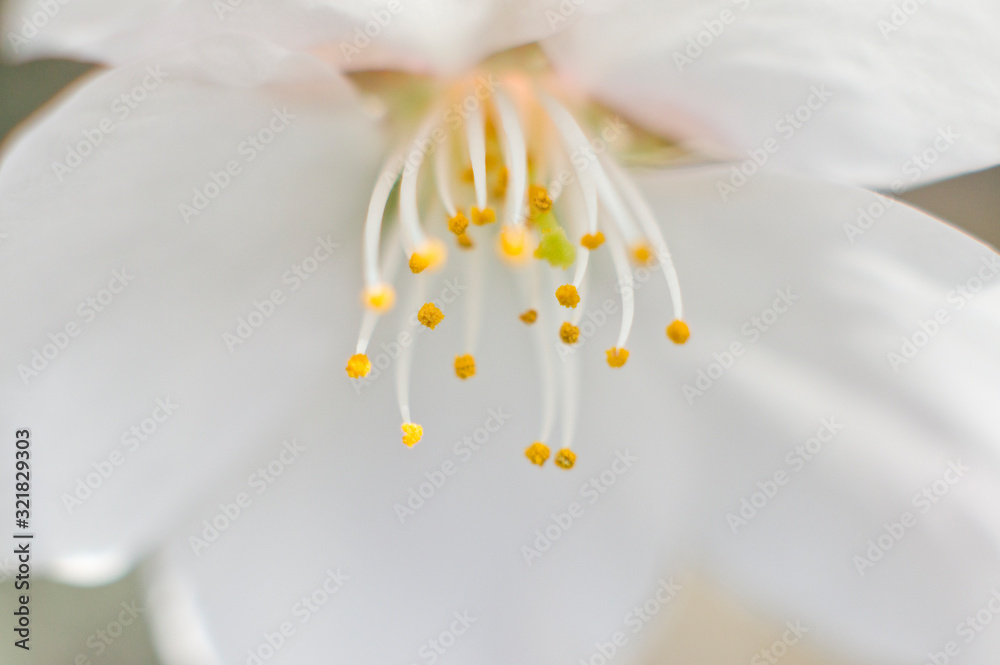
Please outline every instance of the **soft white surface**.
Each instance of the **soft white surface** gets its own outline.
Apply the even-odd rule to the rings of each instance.
[[[569,18],[574,26],[545,41],[545,50],[561,70],[609,104],[653,130],[713,148],[742,161],[772,138],[780,149],[768,156],[767,166],[876,188],[907,187],[1000,163],[1000,136],[995,111],[1000,103],[1000,5],[990,0],[962,0],[946,3],[904,3],[917,10],[907,15],[895,0],[860,2],[777,0],[594,0],[581,4]],[[951,129],[957,137],[951,146],[942,140],[935,153],[920,159],[925,150],[934,149],[938,131]],[[803,122],[782,120],[808,102],[814,106],[800,111]]]

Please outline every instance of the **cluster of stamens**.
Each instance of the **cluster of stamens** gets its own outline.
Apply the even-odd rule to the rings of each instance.
[[[436,217],[461,251],[472,251],[489,240],[489,226],[499,227],[491,234],[501,259],[516,271],[533,256],[533,277],[543,262],[560,271],[574,267],[572,280],[558,286],[545,308],[535,289],[528,296],[527,308],[516,314],[525,325],[557,320],[560,305],[573,313],[556,328],[559,343],[578,344],[589,256],[607,243],[622,300],[622,322],[616,345],[606,351],[608,366],[621,369],[629,359],[627,344],[634,312],[631,264],[648,267],[656,259],[667,281],[674,315],[665,332],[672,342],[683,345],[690,333],[681,316],[681,299],[676,273],[653,213],[623,169],[605,152],[597,153],[567,107],[533,81],[511,76],[485,97],[472,95],[470,86],[453,90],[451,98],[475,99],[477,104],[462,103],[464,121],[456,126],[439,105],[430,111],[413,138],[388,160],[373,191],[365,226],[363,303],[367,309],[356,348],[346,367],[349,378],[364,379],[372,369],[366,351],[379,317],[395,305],[393,246],[401,240],[412,275],[441,270],[449,254],[444,240],[427,235],[422,224],[430,212],[419,208],[418,176],[426,158],[432,159],[435,201],[444,211]],[[551,457],[545,441],[551,433],[555,405],[550,338],[538,334],[545,412],[541,436],[524,451],[531,463],[541,466]],[[399,358],[397,383],[404,445],[412,447],[423,437],[423,427],[410,420],[409,393],[410,347]],[[398,192],[398,222],[380,265],[379,248],[387,204],[393,192]],[[475,377],[474,334],[454,360],[454,372],[460,380]],[[426,302],[416,311],[418,323],[433,331],[447,315],[436,303]],[[555,465],[568,470],[576,464],[569,431],[563,431],[564,445],[555,455]],[[580,189],[574,203],[561,196],[567,183]],[[562,226],[558,217],[566,218],[570,226]],[[467,297],[479,299],[478,289]]]

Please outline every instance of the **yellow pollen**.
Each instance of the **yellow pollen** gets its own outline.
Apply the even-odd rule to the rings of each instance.
[[[425,303],[420,309],[418,313],[418,318],[419,322],[430,329],[434,329],[445,317],[441,310],[433,303]]]
[[[683,344],[688,340],[690,333],[688,325],[684,322],[678,319],[673,321],[666,329],[666,336],[672,341],[677,344]]]
[[[653,252],[649,244],[644,241],[632,246],[632,255],[636,263],[643,266],[648,265],[653,257]]]
[[[426,269],[430,264],[429,258],[419,253],[413,253],[409,260],[409,267],[414,274],[419,273]]]
[[[369,374],[371,367],[371,362],[365,354],[355,354],[349,358],[346,369],[348,376],[353,379],[362,378]]]
[[[430,239],[412,254],[409,261],[409,267],[413,273],[419,273],[426,269],[435,269],[444,263],[447,254],[447,250],[443,242],[437,239]]]
[[[456,211],[456,214],[448,220],[448,229],[457,236],[463,235],[469,224],[469,222],[465,215],[460,211]]]
[[[555,464],[563,469],[571,469],[575,465],[576,455],[570,448],[564,448],[559,450],[555,458]]]
[[[456,242],[458,246],[462,249],[467,250],[474,248],[474,243],[471,237],[466,233],[462,233],[456,237]]]
[[[550,448],[540,441],[536,441],[524,451],[526,456],[534,465],[542,466],[549,457],[550,455]]]
[[[615,368],[620,368],[627,362],[629,355],[629,351],[624,348],[614,347],[606,351],[607,357],[607,361],[610,367]]]
[[[492,223],[496,221],[496,214],[494,209],[490,207],[483,208],[482,210],[476,207],[470,207],[470,214],[471,220],[474,225],[480,226]]]
[[[420,441],[423,435],[423,429],[421,425],[414,423],[404,423],[400,426],[403,433],[402,441],[406,446],[411,447]]]
[[[537,311],[534,309],[529,309],[522,313],[519,317],[523,322],[530,325],[534,323],[537,319]]]
[[[471,377],[475,375],[475,361],[473,356],[469,354],[456,356],[455,361],[455,371],[457,376],[463,380]]]
[[[605,240],[605,238],[602,232],[599,231],[594,234],[585,234],[581,239],[581,245],[590,250],[595,250],[603,244]]]
[[[473,168],[470,166],[464,169],[461,174],[461,179],[465,182],[470,184],[474,182],[474,173]]]
[[[580,332],[578,327],[568,322],[564,322],[561,327],[559,333],[560,339],[566,344],[573,344],[577,342]]]
[[[552,208],[553,202],[545,187],[538,185],[531,185],[529,188],[529,202],[531,211],[533,215],[548,211]]]
[[[389,310],[393,306],[395,299],[395,293],[392,286],[384,283],[364,288],[362,295],[362,300],[365,306],[377,312],[384,312]]]
[[[526,232],[524,228],[510,225],[506,225],[501,230],[499,236],[500,246],[504,255],[512,259],[524,258],[526,246]]]
[[[576,287],[571,284],[567,284],[558,287],[555,292],[556,297],[560,305],[570,308],[574,308],[580,303],[580,297]]]

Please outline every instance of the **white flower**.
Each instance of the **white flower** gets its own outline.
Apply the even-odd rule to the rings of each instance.
[[[344,361],[356,348],[363,274],[363,220],[390,142],[349,81],[330,68],[381,4],[237,3],[152,3],[94,7],[79,0],[63,5],[18,49],[105,59],[117,66],[80,84],[9,144],[0,171],[0,200],[5,414],[34,437],[36,561],[57,577],[83,583],[105,581],[155,552],[161,572],[151,611],[161,634],[165,657],[178,661],[253,662],[248,650],[269,662],[424,662],[443,642],[454,662],[577,662],[617,631],[629,632],[620,658],[634,657],[641,643],[623,617],[667,581],[696,568],[777,619],[802,621],[816,645],[861,662],[916,662],[955,639],[967,663],[992,662],[996,638],[986,631],[965,643],[955,623],[986,606],[998,577],[997,352],[1000,258],[990,249],[923,214],[859,188],[773,172],[778,167],[891,188],[993,163],[997,158],[995,9],[920,5],[894,33],[878,28],[894,5],[747,3],[701,7],[645,5],[442,3],[406,4],[348,64],[461,74],[494,51],[537,39],[559,74],[538,93],[509,78],[510,106],[533,100],[558,117],[546,94],[572,105],[583,88],[646,127],[733,150],[740,161],[767,152],[766,165],[736,185],[731,164],[637,173],[638,198],[608,161],[599,222],[614,244],[614,190],[636,214],[647,201],[671,246],[693,335],[685,346],[671,345],[662,332],[678,303],[661,277],[635,272],[637,313],[626,367],[608,369],[604,349],[618,345],[616,274],[600,248],[579,310],[593,326],[566,363],[552,362],[567,379],[552,392],[539,385],[532,333],[516,317],[527,303],[507,270],[484,259],[483,291],[476,297],[464,253],[439,278],[400,276],[399,320],[381,321],[367,352],[404,368],[403,347],[414,353],[410,406],[427,430],[415,448],[401,446],[394,380],[383,375],[359,392],[344,375]],[[439,329],[394,347],[416,283],[455,301]],[[533,468],[521,453],[555,413],[554,433],[578,450],[575,469]],[[523,142],[501,114],[495,122],[508,164],[518,164],[518,149],[573,134],[526,118]],[[458,381],[450,360],[468,345],[464,320],[481,321],[474,379]],[[417,201],[422,223],[447,237],[435,192]],[[788,138],[775,124],[804,104],[811,114]],[[700,56],[686,55],[687,38],[714,18],[705,44]],[[535,327],[555,346],[556,321],[544,310]],[[518,224],[523,199],[497,210],[501,223]],[[579,237],[587,212],[563,220],[571,237]],[[7,31],[23,29],[24,5],[8,15]],[[507,191],[523,192],[520,170],[511,165]],[[557,308],[547,285],[540,305]]]

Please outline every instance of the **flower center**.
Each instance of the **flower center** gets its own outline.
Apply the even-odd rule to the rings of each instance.
[[[621,325],[616,345],[606,351],[608,366],[621,369],[630,357],[627,345],[634,313],[632,264],[658,268],[666,280],[673,313],[665,335],[676,344],[683,344],[690,334],[683,320],[681,294],[675,269],[654,213],[628,175],[609,152],[609,130],[588,135],[557,86],[546,79],[517,73],[483,72],[457,84],[440,96],[387,161],[373,188],[364,228],[362,301],[366,308],[354,355],[348,361],[347,374],[363,381],[372,368],[366,352],[380,317],[394,306],[396,277],[403,247],[410,274],[398,279],[417,279],[412,307],[420,324],[434,330],[448,315],[433,303],[422,304],[425,274],[442,269],[449,255],[444,236],[469,255],[471,318],[477,316],[482,255],[491,244],[509,270],[531,284],[524,295],[526,308],[510,314],[536,329],[544,410],[539,438],[525,449],[526,458],[541,467],[551,457],[547,441],[554,426],[557,396],[552,358],[554,341],[573,346],[579,341],[590,255],[606,246],[616,273],[622,304]],[[423,435],[423,428],[412,421],[408,402],[412,343],[401,350],[397,366],[397,389],[404,444],[414,446]],[[555,465],[565,469],[574,467],[571,416],[575,411],[575,397],[568,378],[562,398],[564,420],[562,448],[555,454]],[[454,372],[464,381],[476,376],[474,353],[477,324],[472,320],[467,322],[466,348],[456,349]],[[538,273],[544,270],[564,272],[572,268],[572,279],[558,286],[551,297],[540,295]],[[382,228],[389,229],[389,238],[383,243]],[[386,213],[395,192],[395,208]]]

